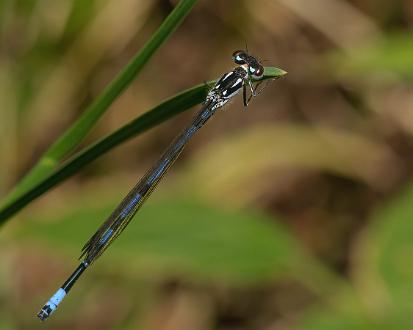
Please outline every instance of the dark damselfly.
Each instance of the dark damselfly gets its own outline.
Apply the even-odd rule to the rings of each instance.
[[[126,227],[165,174],[175,161],[194,134],[213,116],[217,109],[221,108],[243,89],[244,106],[247,106],[251,98],[257,95],[257,86],[264,74],[264,68],[256,58],[239,49],[233,53],[233,60],[238,66],[231,71],[223,75],[209,91],[200,111],[195,116],[190,124],[176,137],[157,162],[140,180],[108,218],[84,246],[80,257],[81,263],[72,274],[42,308],[37,316],[42,320],[47,319],[54,311],[81,275],[108,247],[121,233]],[[251,95],[247,98],[247,88]]]

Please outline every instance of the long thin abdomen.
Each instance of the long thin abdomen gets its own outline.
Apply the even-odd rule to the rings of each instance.
[[[90,264],[100,256],[104,251],[119,235],[124,230],[143,203],[149,196],[158,183],[178,157],[187,143],[194,134],[213,114],[211,104],[205,105],[195,117],[192,122],[170,145],[158,161],[141,179],[138,183],[128,194],[105,222],[101,226],[85,245],[82,250],[81,258],[83,257],[86,262]]]

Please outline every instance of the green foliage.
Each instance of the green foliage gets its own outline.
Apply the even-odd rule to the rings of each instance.
[[[13,202],[5,205],[0,211],[0,223],[2,223],[34,199],[77,172],[83,167],[116,146],[178,114],[201,102],[204,98],[207,90],[207,85],[203,84],[183,92],[169,99],[127,124],[123,126],[111,134],[97,142],[91,146],[77,153],[51,174],[38,182],[27,186],[27,191],[19,193]]]
[[[192,198],[170,198],[166,199],[150,199],[124,233],[104,255],[105,262],[97,263],[104,267],[128,265],[124,270],[130,276],[146,274],[150,276],[166,274],[187,275],[200,279],[226,281],[230,283],[255,283],[271,280],[282,275],[296,276],[304,259],[308,265],[305,269],[311,269],[311,260],[303,254],[295,243],[281,227],[271,223],[267,217],[249,212],[232,212],[220,210],[206,205]],[[65,249],[74,255],[96,229],[113,208],[113,203],[94,209],[86,202],[87,207],[73,209],[67,206],[60,216],[34,216],[32,223],[25,226],[19,233],[20,239],[37,239],[50,247],[59,245],[59,249]],[[96,197],[92,196],[91,201]]]
[[[68,38],[83,28],[88,23],[89,19],[92,15],[94,7],[96,6],[95,1],[91,1],[73,0],[72,4],[72,8],[66,26],[64,40],[68,39]]]
[[[10,217],[32,201],[59,183],[78,172],[83,167],[113,148],[143,132],[202,102],[205,98],[208,88],[208,84],[203,84],[194,87],[175,96],[167,100],[119,129],[91,146],[77,153],[51,174],[37,182],[26,185],[27,191],[20,192],[11,203],[5,205],[0,211],[0,224],[3,223]],[[279,78],[287,73],[280,69],[272,67],[266,67],[262,80]]]
[[[187,179],[192,197],[178,198],[166,194],[150,199],[123,234],[78,284],[53,322],[65,317],[65,328],[80,328],[94,317],[100,320],[105,314],[93,314],[94,292],[101,290],[104,298],[111,297],[112,282],[104,288],[95,280],[102,269],[107,281],[117,280],[126,288],[124,296],[148,308],[147,313],[162,318],[162,312],[151,310],[146,293],[136,289],[137,282],[143,277],[147,291],[151,289],[147,282],[175,278],[184,281],[206,283],[206,287],[255,286],[269,290],[286,282],[300,283],[303,287],[299,294],[311,294],[308,305],[278,305],[275,326],[305,330],[380,330],[413,328],[412,316],[413,269],[409,262],[413,253],[413,187],[407,187],[406,191],[378,209],[357,237],[359,226],[346,236],[347,280],[340,279],[306,254],[300,245],[275,219],[246,210],[229,211],[229,205],[246,206],[259,202],[273,212],[286,209],[294,214],[290,223],[310,245],[322,245],[333,238],[313,236],[308,223],[318,225],[325,217],[337,226],[351,216],[364,221],[364,215],[374,208],[375,195],[391,186],[396,191],[400,186],[392,185],[393,175],[403,177],[404,161],[411,149],[397,141],[398,129],[391,119],[378,120],[378,112],[371,118],[356,119],[347,115],[347,109],[360,106],[346,101],[353,96],[353,86],[321,79],[307,70],[316,60],[325,59],[316,49],[326,49],[325,41],[319,43],[309,34],[294,39],[294,29],[287,29],[288,36],[264,42],[269,29],[262,33],[265,21],[278,30],[267,7],[260,13],[258,6],[253,13],[264,14],[258,27],[262,42],[272,51],[270,42],[284,43],[280,49],[295,50],[290,64],[295,66],[295,81],[288,86],[286,100],[274,101],[274,107],[292,101],[293,105],[285,106],[293,118],[299,113],[300,125],[282,124],[273,125],[273,114],[254,118],[259,122],[268,118],[265,125],[249,126],[240,133],[211,141],[188,161],[179,181],[181,188]],[[60,192],[37,209],[33,208],[21,217],[31,221],[16,222],[12,229],[12,257],[18,261],[17,270],[31,263],[39,265],[39,274],[16,285],[12,276],[6,277],[0,272],[3,285],[0,289],[8,303],[1,315],[0,328],[34,328],[33,313],[39,302],[25,309],[38,294],[41,303],[49,291],[39,289],[43,285],[55,289],[56,282],[43,279],[47,275],[59,282],[72,265],[81,247],[113,209],[120,197],[105,199],[95,185],[93,191],[61,202]],[[196,86],[167,100],[90,146],[67,158],[112,103],[130,83],[190,10],[196,1],[181,1],[164,25],[163,34],[156,35],[97,99],[74,126],[46,153],[30,176],[0,209],[0,224],[34,200],[113,148],[201,102],[207,90],[205,85]],[[346,54],[330,56],[330,70],[339,76],[369,83],[388,81],[409,91],[406,81],[413,77],[412,36],[398,34],[370,41]],[[46,72],[72,39],[85,27],[102,2],[74,0],[60,40],[40,38],[14,69],[20,73],[21,79],[16,79],[19,109],[25,109],[36,89],[38,72]],[[283,180],[284,169],[323,176],[321,185],[313,182],[303,189],[294,187],[289,180],[289,171]],[[366,190],[361,201],[348,193],[345,203],[335,199],[337,191],[346,194],[342,186],[355,184]],[[391,104],[409,120],[407,99]],[[36,7],[36,1],[19,1],[28,17]],[[33,286],[21,304],[17,299],[22,284]],[[267,79],[281,76],[286,73],[276,68],[266,68]],[[362,99],[378,95],[358,87],[354,93]],[[254,17],[243,12],[239,16],[250,24],[249,29],[254,32]],[[326,200],[316,204],[304,194],[308,190]],[[39,245],[44,247],[45,255],[31,254]],[[115,294],[113,305],[122,307],[122,298]],[[278,195],[288,192],[294,196],[286,202]],[[218,200],[217,205],[225,204],[226,210],[204,201]],[[341,178],[331,186],[324,177]],[[271,309],[258,315],[259,321],[272,313]],[[356,202],[356,216],[346,209]],[[209,40],[204,46],[213,48],[220,45]],[[297,304],[296,292],[286,296]],[[336,83],[346,92],[337,96]],[[110,187],[101,191],[115,189],[116,182],[110,180]],[[92,311],[79,308],[80,303],[90,306]],[[315,47],[302,47],[303,39]],[[250,299],[247,292],[242,298],[242,304]],[[55,261],[59,270],[49,271]],[[324,206],[335,203],[332,212]],[[9,286],[15,286],[17,290],[6,292]],[[256,312],[247,307],[245,314]],[[278,290],[270,299],[278,299]],[[219,18],[228,25],[231,20]],[[280,52],[280,59],[289,57]],[[25,260],[18,260],[20,251]],[[234,19],[236,27],[243,26]],[[392,138],[388,145],[389,131]],[[48,323],[57,329],[56,323]]]
[[[344,77],[363,77],[376,78],[382,80],[387,78],[392,79],[399,77],[405,79],[412,79],[413,75],[413,38],[411,34],[398,34],[384,37],[358,48],[352,50],[351,56],[338,55],[332,56],[331,67],[332,71]]]
[[[13,190],[6,199],[3,205],[6,205],[15,200],[54,171],[63,158],[78,145],[91,130],[96,123],[107,110],[117,97],[127,88],[158,49],[177,28],[198,0],[182,0],[178,4],[153,35],[150,39],[125,67],[111,82],[83,113],[78,119],[56,142],[51,145],[38,162]]]
[[[364,263],[369,266],[365,272],[361,271],[357,274],[361,283],[366,286],[361,287],[366,290],[365,294],[376,294],[375,310],[381,317],[404,321],[407,328],[413,328],[413,320],[407,315],[412,315],[413,307],[411,296],[413,289],[413,269],[409,260],[413,252],[413,223],[411,219],[413,212],[413,185],[386,207],[384,207],[373,217],[373,221],[365,238],[367,243],[364,247],[364,252],[359,263]]]
[[[413,269],[409,261],[413,252],[413,223],[410,218],[413,213],[413,186],[397,197],[385,207],[381,208],[371,219],[371,224],[366,233],[362,237],[355,252],[358,271],[353,275],[357,290],[357,294],[364,303],[356,309],[348,309],[348,296],[337,297],[335,305],[327,308],[320,308],[311,311],[301,323],[299,329],[308,330],[336,330],[347,329],[370,330],[401,329],[409,329],[413,327],[412,315],[413,307],[411,296],[413,289]]]

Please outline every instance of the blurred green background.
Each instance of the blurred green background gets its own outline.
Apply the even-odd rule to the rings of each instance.
[[[246,46],[266,64],[288,70],[288,75],[274,82],[244,112],[241,97],[218,113],[197,135],[122,236],[107,251],[81,279],[50,320],[43,324],[35,317],[38,310],[77,265],[76,258],[87,239],[193,115],[191,110],[116,148],[25,208],[0,229],[0,329],[33,329],[270,330],[413,329],[413,183],[412,179],[413,151],[413,35],[413,6],[411,1],[357,0],[249,0],[200,1],[172,36],[151,59],[133,85],[117,99],[80,147],[96,141],[174,94],[192,86],[217,77],[232,68],[231,52]],[[3,197],[125,65],[153,33],[177,3],[164,0],[0,0],[0,190]]]

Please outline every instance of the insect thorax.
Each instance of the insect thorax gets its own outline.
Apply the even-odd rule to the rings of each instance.
[[[244,85],[246,79],[248,79],[248,73],[244,67],[240,66],[235,68],[234,70],[223,75],[209,92],[206,99],[207,102],[212,102],[214,109],[221,107],[226,104],[229,100],[241,90]]]
[[[230,100],[228,99],[223,97],[221,91],[215,88],[214,88],[210,90],[206,98],[206,102],[209,103],[210,101],[212,105],[212,109],[210,110],[214,110],[223,106]]]

